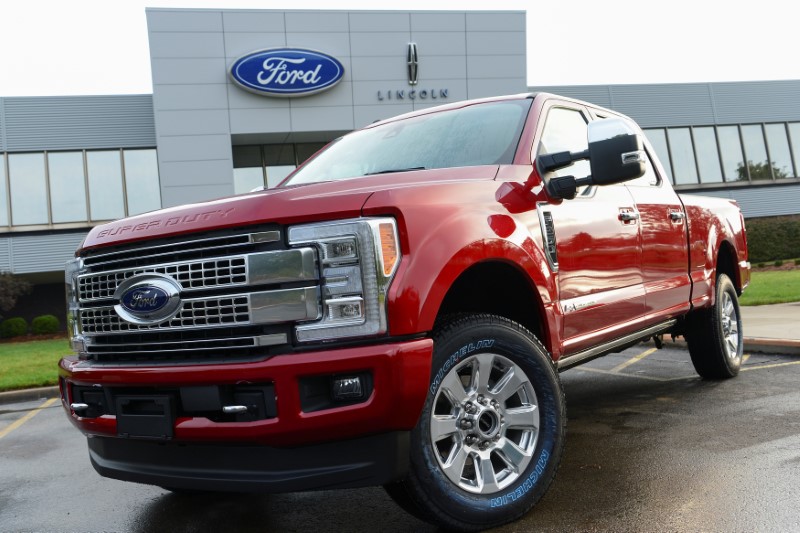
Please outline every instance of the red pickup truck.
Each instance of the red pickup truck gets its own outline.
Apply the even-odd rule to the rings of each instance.
[[[274,189],[148,213],[93,228],[65,271],[74,355],[60,361],[60,390],[71,423],[87,435],[91,464],[103,476],[182,490],[273,492],[382,485],[403,508],[441,527],[471,531],[518,519],[544,494],[555,475],[565,440],[565,403],[558,372],[663,334],[684,335],[697,373],[710,380],[736,376],[742,358],[742,327],[737,298],[750,278],[743,218],[734,201],[676,194],[643,132],[628,117],[579,101],[541,93],[469,101],[420,111],[373,124],[330,143]]]

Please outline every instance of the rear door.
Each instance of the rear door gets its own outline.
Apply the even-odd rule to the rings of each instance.
[[[642,272],[646,296],[645,304],[650,323],[654,323],[666,318],[685,312],[689,307],[691,283],[688,271],[689,267],[687,225],[684,209],[680,199],[669,183],[660,176],[650,155],[653,153],[652,147],[647,146],[648,156],[647,170],[644,176],[627,183],[626,187],[634,199],[640,219],[640,226],[642,237]]]

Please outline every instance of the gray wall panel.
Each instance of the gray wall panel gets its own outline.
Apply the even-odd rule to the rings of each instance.
[[[707,84],[683,84],[679,85],[649,85],[645,87],[624,85],[610,87],[614,109],[635,118],[642,127],[663,126],[679,126],[693,124],[711,124],[714,119],[710,95]]]
[[[476,11],[466,13],[466,18],[467,30],[476,32],[485,31],[509,32],[516,31],[525,31],[526,27],[526,22],[525,11],[512,11],[499,13],[486,11]]]
[[[232,154],[230,136],[226,134],[214,135],[161,137],[160,142],[160,149],[165,153],[162,157],[162,165],[167,162],[178,161],[209,160],[230,158]]]
[[[304,48],[314,50],[322,51],[339,59],[345,65],[345,72],[349,71],[346,61],[350,55],[350,39],[348,33],[332,33],[328,32],[304,33],[295,32],[286,34],[286,45],[292,47]]]
[[[467,58],[467,66],[466,71],[471,79],[478,78],[524,78],[526,71],[526,60],[524,55],[505,55],[487,56],[471,56]]]
[[[0,238],[0,272],[12,272],[11,242],[11,238]]]
[[[226,70],[227,64],[224,58],[211,59],[207,58],[152,58],[151,62],[153,81],[153,85],[186,84],[193,85],[215,83],[220,84],[226,84],[228,78]]]
[[[195,11],[187,10],[183,12],[171,12],[167,11],[158,13],[147,11],[147,21],[148,27],[151,32],[217,32],[222,31],[222,17],[220,12],[216,11]]]
[[[325,11],[291,12],[285,14],[286,31],[289,33],[294,32],[349,32],[349,18],[348,13],[339,11]]]
[[[163,33],[155,32],[150,34],[150,50],[151,58],[203,58],[224,57],[224,48],[222,34],[209,32],[205,33],[185,33],[175,32]]]
[[[492,32],[480,31],[482,32],[471,32],[467,33],[467,54],[473,56],[485,56],[502,55],[510,53],[514,51],[518,54],[524,54],[526,43],[525,31],[515,32],[504,31]]]
[[[412,35],[413,41],[417,43],[420,56],[420,67],[424,68],[425,63],[429,54],[434,54],[437,56],[466,56],[466,40],[462,38],[457,38],[451,33],[427,32],[416,31]],[[454,62],[460,60],[453,58]]]
[[[276,12],[245,10],[237,10],[235,11],[223,11],[223,29],[226,33],[235,32],[285,32],[285,17],[283,12]],[[151,10],[155,12],[161,10]]]
[[[2,150],[18,151],[112,148],[127,147],[156,147],[152,95],[115,95],[111,96],[28,97],[0,98],[4,120],[0,127],[4,130],[1,136],[5,141]]]
[[[237,134],[278,133],[284,133],[292,131],[291,114],[291,109],[287,107],[285,108],[243,109],[231,109],[229,115],[231,131]]]
[[[410,32],[410,13],[374,12],[351,12],[349,15],[351,32]]]
[[[718,124],[729,123],[784,121],[800,120],[800,80],[784,80],[782,81],[765,81],[741,83],[724,83],[710,84],[713,96]]]
[[[0,271],[9,271],[16,274],[63,271],[66,261],[72,258],[76,250],[85,237],[86,233],[61,233],[56,234],[13,236],[0,240]]]
[[[170,187],[221,185],[228,185],[232,172],[231,155],[226,158],[215,160],[199,160],[168,162],[160,162],[160,169],[162,173],[173,177],[169,183]]]
[[[232,182],[222,185],[198,185],[176,186],[162,187],[162,204],[166,206],[172,206],[205,201],[212,198],[218,198],[233,195],[234,191]]]
[[[411,32],[464,32],[466,29],[466,15],[463,13],[412,13],[410,18],[411,28]]]
[[[286,38],[285,33],[265,32],[249,32],[247,33],[225,33],[224,38],[226,61],[225,59],[226,67],[230,66],[237,58],[251,52],[258,50],[286,46]]]
[[[227,84],[199,84],[193,86],[191,90],[187,90],[185,85],[160,85],[154,95],[154,110],[189,110],[200,109],[204,110],[215,109],[227,109]]]
[[[697,194],[733,199],[737,201],[745,218],[765,217],[797,214],[800,200],[800,183],[782,186],[767,186],[747,188],[735,188],[723,190],[703,191]]]
[[[404,59],[407,51],[407,44],[410,39],[410,32],[388,32],[373,32],[351,33],[350,37],[353,57],[374,56],[389,56],[398,57]]]

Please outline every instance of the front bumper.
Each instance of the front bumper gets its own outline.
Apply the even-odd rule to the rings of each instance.
[[[261,362],[176,366],[138,366],[118,367],[95,365],[70,357],[60,360],[60,383],[62,402],[73,424],[87,435],[125,440],[126,434],[118,430],[117,417],[110,413],[92,417],[81,416],[70,407],[75,389],[88,387],[106,394],[123,394],[127,397],[172,397],[175,413],[169,422],[172,428],[162,440],[177,443],[223,443],[227,445],[285,447],[305,446],[397,431],[409,431],[415,426],[427,394],[433,342],[430,338],[401,342],[276,356]],[[188,414],[180,409],[184,389],[202,390],[206,387],[243,386],[267,385],[274,394],[274,416],[252,421],[220,421],[208,416]],[[349,375],[355,372],[371,376],[371,394],[359,403],[309,410],[303,387],[308,380],[317,377]]]
[[[383,485],[399,479],[407,472],[409,431],[376,434],[360,438],[292,448],[282,448],[223,444],[159,442],[142,440],[96,437],[88,439],[90,459],[96,471],[106,477],[127,481],[151,484],[170,489],[243,492],[284,492]]]

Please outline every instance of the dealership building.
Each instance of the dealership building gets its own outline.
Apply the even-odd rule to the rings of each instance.
[[[156,209],[246,192],[260,186],[272,187],[324,144],[349,131],[398,114],[450,102],[495,95],[547,91],[588,101],[628,114],[643,127],[677,190],[737,199],[747,219],[800,213],[800,80],[714,83],[529,87],[526,79],[526,16],[524,11],[315,11],[147,9],[153,95],[136,95],[0,98],[0,271],[23,275],[37,285],[39,303],[62,291],[63,267],[90,227],[109,220]],[[285,90],[294,74],[310,88],[301,96]],[[300,70],[303,61],[321,66]]]

